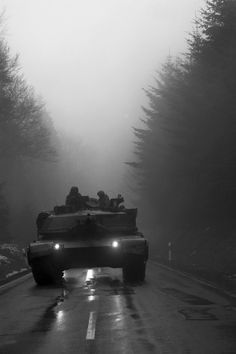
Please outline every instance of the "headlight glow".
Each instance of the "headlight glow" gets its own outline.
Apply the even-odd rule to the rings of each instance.
[[[119,245],[120,244],[116,241],[113,241],[112,243],[112,247],[117,248]]]
[[[59,250],[61,248],[60,244],[56,243],[54,246],[54,248],[55,250]]]

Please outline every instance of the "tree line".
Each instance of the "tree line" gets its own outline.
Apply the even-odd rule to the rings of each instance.
[[[143,107],[143,128],[135,128],[136,143],[135,147],[136,161],[130,164],[134,169],[137,180],[142,209],[150,223],[158,223],[163,225],[172,224],[173,227],[199,223],[203,220],[232,217],[235,213],[236,197],[236,107],[235,103],[236,91],[236,2],[232,0],[208,0],[195,21],[194,29],[188,39],[188,49],[186,53],[176,58],[169,57],[156,78],[154,84],[145,90],[149,103],[147,107]]]
[[[81,157],[81,142],[76,138],[72,138],[64,133],[56,131],[42,98],[36,95],[34,88],[27,83],[20,65],[18,55],[12,55],[10,48],[3,30],[5,24],[4,16],[0,17],[0,242],[15,242],[25,246],[30,241],[36,238],[36,227],[35,221],[38,213],[43,210],[51,210],[55,204],[62,204],[70,186],[86,179],[81,170],[80,161],[84,159]]]
[[[44,210],[49,211],[56,205],[62,205],[65,201],[65,197],[72,185],[79,185],[82,190],[87,188],[88,192],[97,184],[94,180],[95,173],[90,170],[97,168],[96,154],[92,149],[88,149],[77,131],[72,134],[59,130],[55,128],[51,117],[42,98],[36,94],[34,88],[27,83],[20,65],[18,55],[12,55],[6,36],[3,31],[5,25],[4,16],[0,16],[0,242],[14,242],[24,246],[36,237],[36,220],[38,213]]]
[[[32,87],[27,84],[19,64],[18,55],[13,56],[3,33],[3,26],[4,20],[2,15],[0,21],[1,34],[0,37],[0,240],[8,240],[9,236],[10,211],[11,207],[8,196],[11,188],[21,191],[22,171],[23,166],[31,161],[40,160],[48,160],[55,159],[56,155],[56,149],[54,145],[52,137],[56,134],[50,118],[41,99],[37,97]],[[12,205],[18,199],[15,194],[15,201],[13,197]]]

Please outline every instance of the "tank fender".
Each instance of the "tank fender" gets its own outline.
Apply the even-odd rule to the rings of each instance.
[[[146,239],[140,238],[141,239],[131,240],[133,239],[122,240],[122,250],[124,255],[131,255],[133,254],[143,256],[146,261],[148,258],[148,243]]]
[[[49,255],[53,253],[53,243],[51,242],[44,243],[40,243],[34,242],[36,243],[32,243],[28,246],[27,253],[27,258],[29,265],[31,261],[36,258],[45,256]]]

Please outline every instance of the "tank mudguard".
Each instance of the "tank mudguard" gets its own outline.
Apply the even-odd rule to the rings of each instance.
[[[148,244],[147,240],[146,240],[142,238],[133,240],[132,239],[122,240],[122,246],[123,254],[126,255],[139,255],[144,257],[145,261],[148,259]]]
[[[38,258],[50,255],[53,253],[53,243],[49,242],[45,243],[41,243],[35,242],[36,243],[32,243],[28,246],[27,253],[27,259],[29,264],[30,264],[32,260]]]

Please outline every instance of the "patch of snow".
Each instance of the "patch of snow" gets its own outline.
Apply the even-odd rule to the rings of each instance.
[[[12,253],[16,253],[20,252],[16,245],[15,244],[11,244],[5,243],[1,245],[0,246],[1,249],[9,250],[11,254]]]
[[[5,256],[1,255],[0,256],[0,263],[10,263],[9,259]]]
[[[7,274],[6,277],[7,278],[11,276],[19,273],[19,271],[12,271],[12,272]]]
[[[22,268],[18,271],[15,270],[10,273],[7,274],[6,277],[7,278],[19,273],[21,273],[23,271],[27,270],[27,268]]]

